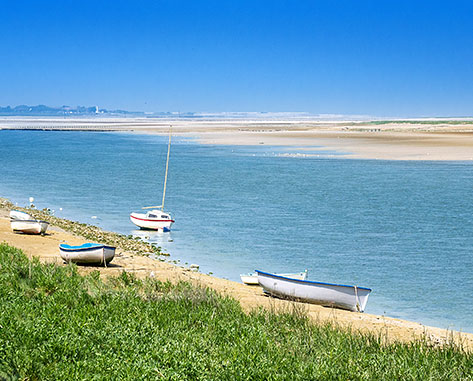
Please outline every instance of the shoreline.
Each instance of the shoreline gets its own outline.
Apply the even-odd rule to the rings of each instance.
[[[289,147],[295,153],[304,153],[304,156],[331,156],[326,154],[306,153],[308,149],[316,151],[334,151],[337,158],[383,160],[469,161],[473,161],[473,121],[449,119],[442,120],[352,121],[291,120],[277,119],[264,120],[238,119],[229,120],[159,119],[134,118],[126,119],[82,119],[0,118],[0,130],[71,131],[101,131],[159,135],[168,134],[169,125],[173,125],[173,135],[186,138],[191,138],[202,144],[223,145],[264,145]]]
[[[116,257],[108,267],[78,266],[79,273],[83,275],[98,270],[103,277],[116,276],[123,271],[134,273],[138,278],[153,277],[159,280],[172,282],[185,281],[211,288],[222,294],[227,295],[237,300],[246,312],[260,307],[275,310],[288,311],[294,308],[294,303],[306,313],[314,323],[332,322],[343,328],[349,328],[356,332],[367,333],[378,335],[386,342],[411,342],[415,340],[426,340],[433,345],[442,345],[448,343],[454,343],[462,346],[469,351],[473,351],[473,334],[426,326],[415,322],[376,315],[352,312],[304,303],[296,303],[268,297],[264,295],[261,288],[249,286],[236,282],[192,271],[186,268],[164,261],[137,254],[134,250],[118,245]],[[0,205],[0,241],[21,249],[29,257],[38,257],[41,262],[54,263],[60,266],[64,265],[59,255],[58,244],[65,242],[74,245],[94,241],[99,243],[100,239],[85,238],[71,233],[51,224],[47,235],[43,236],[16,234],[11,231],[8,213],[13,204],[3,201]]]

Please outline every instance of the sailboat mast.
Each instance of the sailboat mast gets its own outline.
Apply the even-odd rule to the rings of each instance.
[[[165,176],[163,193],[163,197],[162,201],[161,210],[164,211],[164,207],[166,188],[168,171],[169,159],[170,154],[171,138],[171,133],[172,125],[170,125],[169,134],[169,138],[167,156],[166,165]]]

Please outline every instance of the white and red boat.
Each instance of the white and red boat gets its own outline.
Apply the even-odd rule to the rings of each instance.
[[[130,214],[130,218],[131,222],[142,229],[147,229],[161,231],[165,232],[170,231],[171,225],[175,222],[169,213],[164,212],[164,204],[166,191],[167,177],[169,164],[169,160],[171,141],[171,129],[170,127],[169,135],[169,139],[167,155],[165,176],[162,203],[160,206],[155,206],[145,207],[141,209],[152,209],[145,213],[140,213],[134,212]]]
[[[162,231],[170,231],[172,223],[175,223],[170,214],[166,213],[161,210],[154,209],[144,213],[137,213],[135,212],[130,214],[130,220],[137,226],[143,229],[146,229]]]

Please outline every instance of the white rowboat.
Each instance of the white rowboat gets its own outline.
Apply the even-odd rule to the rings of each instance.
[[[108,246],[101,244],[87,243],[79,246],[72,246],[65,244],[60,244],[59,246],[61,258],[65,261],[80,264],[87,264],[106,265],[115,257],[115,247]]]
[[[34,218],[30,215],[27,213],[20,211],[15,210],[11,210],[9,215],[11,220],[34,220]]]
[[[250,285],[259,285],[257,272],[253,273],[245,274],[240,274],[241,281],[245,284]],[[306,269],[305,271],[297,273],[277,274],[275,274],[283,277],[302,280],[307,280],[308,270]]]
[[[49,223],[45,221],[33,220],[11,220],[11,227],[14,232],[20,232],[28,234],[45,234],[48,227]]]
[[[256,270],[258,277],[258,282],[263,288],[265,292],[273,296],[312,303],[330,307],[335,307],[352,311],[363,312],[366,306],[371,289],[369,288],[346,285],[300,280],[288,278]]]

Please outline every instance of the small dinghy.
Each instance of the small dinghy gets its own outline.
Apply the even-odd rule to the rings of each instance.
[[[259,285],[257,272],[253,273],[243,274],[240,274],[241,281],[245,284],[250,285]],[[308,270],[306,269],[305,271],[297,273],[277,274],[275,274],[283,277],[302,280],[307,280]]]
[[[11,227],[13,231],[17,233],[19,232],[27,234],[45,234],[49,224],[48,222],[34,219],[32,216],[27,213],[15,210],[11,210],[10,213],[10,217]]]
[[[14,232],[19,232],[27,234],[45,234],[48,227],[49,223],[45,221],[33,220],[11,220],[11,227]]]
[[[278,297],[312,303],[330,307],[335,307],[357,312],[363,312],[366,306],[371,289],[369,288],[347,285],[335,284],[293,279],[256,270],[258,277],[258,281],[266,293]]]
[[[34,220],[11,220],[10,223],[12,229],[15,233],[36,234],[45,234],[50,222]]]
[[[108,246],[101,244],[91,243],[87,243],[79,246],[73,246],[65,244],[60,244],[59,246],[61,258],[66,262],[70,262],[80,264],[87,264],[106,265],[115,257],[115,247]]]
[[[34,220],[34,218],[32,216],[25,212],[15,210],[11,210],[9,215],[11,220]]]

